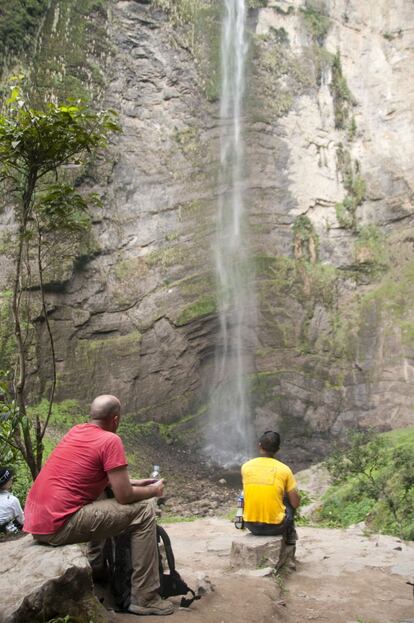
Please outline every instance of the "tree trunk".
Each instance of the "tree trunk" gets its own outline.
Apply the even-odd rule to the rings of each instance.
[[[19,229],[18,251],[17,252],[15,277],[13,286],[12,311],[17,351],[17,358],[15,385],[16,402],[19,412],[19,429],[15,435],[15,440],[30,470],[33,479],[37,477],[38,472],[33,444],[30,434],[30,424],[27,417],[25,392],[26,378],[26,349],[22,335],[21,308],[21,299],[23,291],[22,279],[23,275],[23,255],[26,243],[27,227],[31,209],[36,180],[36,172],[31,172],[27,179],[25,191],[23,196],[22,217]]]

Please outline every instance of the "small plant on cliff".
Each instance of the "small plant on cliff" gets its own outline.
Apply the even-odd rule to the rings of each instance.
[[[94,151],[105,146],[110,132],[120,131],[112,111],[93,112],[87,105],[79,101],[60,105],[49,103],[42,109],[33,109],[16,79],[9,97],[4,104],[0,113],[0,186],[3,192],[3,205],[13,211],[16,225],[16,233],[9,250],[14,267],[11,290],[11,311],[17,355],[11,365],[14,372],[11,389],[15,404],[11,435],[7,438],[21,454],[35,479],[41,467],[43,455],[43,440],[50,417],[56,384],[55,348],[49,317],[50,310],[45,300],[45,272],[54,255],[62,251],[62,245],[73,246],[75,241],[89,227],[88,204],[92,198],[81,195],[65,174],[65,167],[81,164]],[[44,327],[49,343],[50,354],[43,353],[43,358],[49,357],[50,364],[49,409],[43,420],[37,412],[32,421],[27,410],[27,378],[34,368],[35,352],[34,332],[39,330]]]
[[[338,166],[343,178],[343,184],[347,192],[346,196],[342,203],[336,204],[336,215],[340,226],[348,229],[357,230],[356,210],[364,202],[366,195],[366,184],[364,179],[361,174],[360,165],[358,160],[352,160],[350,152],[340,143],[336,151]]]
[[[339,52],[333,57],[332,66],[332,79],[330,87],[331,93],[333,98],[335,119],[335,127],[339,129],[345,129],[348,121],[351,109],[357,104],[350,90],[343,74],[340,54]]]
[[[313,39],[319,46],[323,46],[326,37],[330,27],[331,23],[329,18],[326,14],[326,7],[324,2],[316,2],[312,3],[307,0],[305,8],[301,9],[302,17],[307,28]]]
[[[317,262],[319,249],[319,240],[311,220],[307,215],[300,215],[295,220],[293,225],[294,243],[294,255],[296,259],[306,259],[313,263]]]

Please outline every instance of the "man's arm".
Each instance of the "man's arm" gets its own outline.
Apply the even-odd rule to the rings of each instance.
[[[156,478],[138,479],[134,479],[130,478],[130,482],[132,486],[146,486],[150,484],[153,484],[159,480]]]
[[[156,497],[161,497],[163,494],[164,486],[164,482],[162,479],[151,484],[141,485],[131,484],[128,473],[127,467],[123,467],[108,471],[108,479],[116,500],[121,504],[127,504]],[[145,481],[134,481],[137,482],[146,482]]]
[[[294,509],[298,508],[300,504],[300,496],[297,489],[296,488],[286,493],[288,497],[288,498],[291,505]]]

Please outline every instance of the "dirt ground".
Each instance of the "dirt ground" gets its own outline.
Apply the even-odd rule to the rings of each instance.
[[[179,571],[190,586],[196,586],[202,577],[215,588],[187,609],[179,609],[179,598],[173,598],[177,609],[167,620],[172,623],[263,623],[270,621],[285,623],[303,623],[310,620],[325,623],[414,623],[414,601],[413,588],[405,582],[414,582],[414,543],[405,543],[393,537],[381,536],[364,536],[359,528],[345,530],[298,527],[297,569],[280,582],[271,577],[258,577],[260,570],[233,572],[229,565],[229,551],[236,531],[229,520],[214,518],[205,518],[192,522],[171,524],[166,527],[171,538]],[[113,623],[132,623],[140,617],[124,614],[115,614]],[[145,622],[160,621],[160,617],[146,615]]]
[[[190,587],[196,588],[200,584],[211,583],[212,589],[187,609],[179,608],[180,597],[172,598],[176,606],[175,613],[166,618],[169,623],[300,623],[315,621],[319,623],[414,623],[414,590],[407,582],[414,583],[414,542],[402,542],[394,537],[363,534],[363,527],[344,530],[303,527],[298,528],[299,539],[296,554],[296,570],[282,580],[263,575],[263,570],[236,572],[230,568],[230,551],[232,540],[239,535],[230,520],[222,518],[230,509],[234,509],[240,484],[238,475],[213,470],[186,450],[167,446],[160,442],[145,445],[145,454],[141,454],[141,464],[162,463],[162,475],[167,478],[167,502],[162,514],[200,516],[196,521],[172,523],[165,526],[171,538],[178,570]],[[308,492],[314,501],[308,508],[310,512],[330,483],[326,471],[319,464],[296,474],[299,488]],[[160,617],[152,616],[141,617],[125,614],[113,614],[113,623],[133,623],[141,618],[148,623],[160,621]],[[142,466],[138,473],[145,475]]]

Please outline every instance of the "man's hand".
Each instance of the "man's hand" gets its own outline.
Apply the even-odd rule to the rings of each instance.
[[[162,497],[164,490],[164,479],[154,481],[154,479],[147,479],[137,482],[143,482],[147,484],[132,484],[129,478],[127,467],[123,467],[108,471],[108,479],[116,500],[121,504],[127,504],[156,497]]]
[[[154,496],[158,498],[163,496],[164,490],[164,479],[159,479],[161,480],[156,481],[153,485],[155,493]]]

